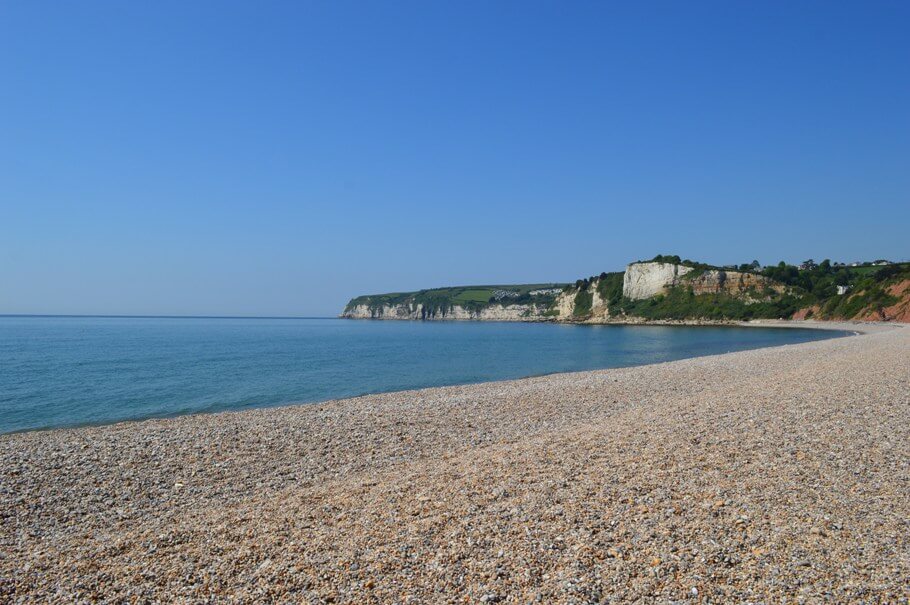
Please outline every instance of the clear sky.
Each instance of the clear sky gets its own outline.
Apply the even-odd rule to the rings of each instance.
[[[27,0],[0,2],[0,313],[334,315],[353,295],[456,284],[565,281],[623,267],[628,261],[668,252],[713,263],[909,258],[910,250],[910,2],[783,2],[323,2],[50,2]]]

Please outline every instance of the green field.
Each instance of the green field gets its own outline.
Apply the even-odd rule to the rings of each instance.
[[[476,303],[487,303],[493,295],[494,289],[490,288],[479,288],[475,289],[467,289],[457,293],[451,298],[455,304]]]

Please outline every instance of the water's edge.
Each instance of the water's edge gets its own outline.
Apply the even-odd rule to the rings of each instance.
[[[649,363],[611,364],[592,368],[565,370],[558,370],[490,380],[470,380],[408,388],[372,389],[344,396],[309,400],[296,400],[231,408],[197,409],[178,409],[170,413],[149,413],[126,418],[82,422],[56,423],[1,432],[0,436],[24,433],[60,430],[71,430],[88,427],[109,426],[206,414],[237,413],[251,410],[304,405],[317,405],[381,394],[415,392],[433,388],[442,388],[530,379],[546,376],[661,364],[695,358],[729,354],[712,352],[681,357]],[[831,335],[824,338],[807,341],[789,342],[737,349],[737,351],[796,345],[804,343],[869,333],[895,327],[890,325],[867,324],[856,322],[845,323],[823,322],[764,321],[729,324],[703,324],[707,328],[721,329],[738,327],[792,329],[826,331]],[[681,327],[690,328],[699,326],[675,324],[658,324],[662,327]],[[632,324],[624,327],[645,326],[649,324]],[[595,327],[606,328],[611,326],[599,325]],[[482,322],[487,323],[512,323],[508,322]]]

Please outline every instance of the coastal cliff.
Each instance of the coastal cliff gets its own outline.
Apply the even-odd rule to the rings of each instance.
[[[684,292],[699,296],[711,294],[729,297],[746,304],[760,301],[771,294],[785,292],[785,287],[763,276],[745,272],[694,267],[676,263],[647,261],[630,263],[623,273],[606,273],[563,286],[472,286],[407,293],[364,296],[353,299],[342,312],[341,317],[356,319],[406,320],[541,321],[600,323],[638,323],[643,319],[701,319],[700,315],[649,317],[636,307],[636,303],[664,298]]]
[[[611,275],[615,282],[617,274],[605,274],[600,277],[592,277],[564,290],[557,298],[549,312],[550,316],[559,321],[605,321],[611,319],[610,305],[605,288]]]
[[[651,260],[630,263],[623,272],[603,273],[568,284],[541,284],[498,286],[469,286],[423,290],[417,292],[359,296],[350,301],[340,316],[355,319],[408,320],[553,321],[570,323],[715,322],[786,318],[847,319],[906,321],[910,318],[910,263],[857,263],[850,267],[825,261],[800,268],[783,263],[763,268],[755,261],[748,265],[721,267],[660,255]]]
[[[786,287],[766,277],[755,273],[721,269],[701,269],[679,264],[656,262],[639,262],[628,265],[623,280],[623,296],[631,300],[640,300],[666,294],[670,288],[681,286],[689,288],[697,295],[706,294],[725,294],[735,296],[750,297],[755,300],[771,293],[783,294]]]
[[[668,288],[678,285],[680,278],[694,269],[677,264],[658,262],[639,262],[630,264],[625,271],[623,279],[623,296],[631,300],[640,300],[650,298],[665,293]]]
[[[418,303],[401,303],[372,307],[367,304],[357,304],[345,309],[340,317],[355,319],[418,320],[468,320],[491,321],[537,321],[544,317],[547,307],[530,304],[501,305],[493,305],[475,309],[470,309],[457,305],[446,307],[433,307]]]
[[[711,294],[711,301],[728,300],[745,305],[762,302],[786,293],[786,286],[761,275],[739,271],[689,266],[677,263],[648,261],[631,263],[623,273],[606,273],[577,282],[559,294],[549,315],[560,321],[599,323],[614,322],[637,323],[642,319],[660,320],[707,319],[718,320],[724,317],[707,317],[692,306],[680,314],[663,309],[657,316],[649,317],[650,301],[674,300],[683,297],[690,301],[706,302]]]
[[[342,312],[341,317],[355,319],[410,320],[463,320],[486,321],[538,321],[545,319],[558,294],[562,292],[566,284],[546,284],[470,286],[431,289],[407,293],[394,293],[362,296],[352,299]]]

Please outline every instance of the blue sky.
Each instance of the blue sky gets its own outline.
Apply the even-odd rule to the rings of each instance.
[[[665,252],[716,263],[910,257],[910,4],[903,2],[255,2],[28,2],[0,3],[0,313],[332,315],[354,294],[459,284],[564,281],[622,267],[629,261]]]

